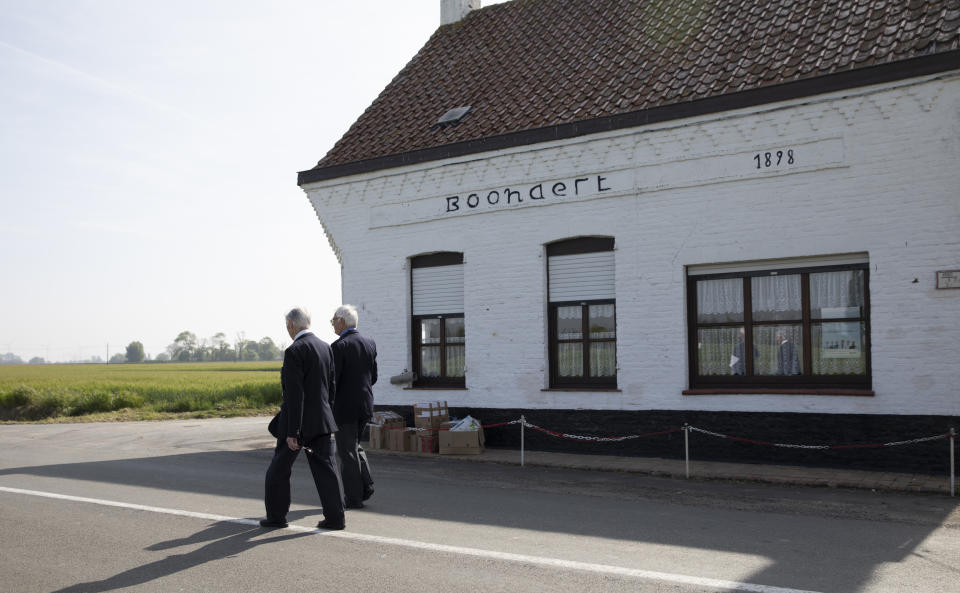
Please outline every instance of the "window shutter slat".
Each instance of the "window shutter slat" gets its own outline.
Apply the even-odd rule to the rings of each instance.
[[[452,313],[460,313],[464,312],[463,265],[456,265],[416,268],[412,269],[413,296],[413,315],[422,315]]]
[[[615,299],[614,251],[568,255],[553,256],[549,257],[549,302],[584,300]]]

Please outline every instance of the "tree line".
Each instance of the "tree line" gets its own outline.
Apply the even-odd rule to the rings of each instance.
[[[155,360],[184,362],[191,361],[266,361],[281,360],[283,350],[269,337],[263,337],[259,341],[248,340],[242,332],[237,335],[231,343],[223,332],[219,332],[210,338],[199,338],[192,332],[183,330],[167,348],[165,352],[157,356]],[[130,354],[130,346],[128,346],[128,362]],[[142,353],[142,344],[139,349]],[[136,348],[133,354],[137,355]]]
[[[153,362],[258,361],[273,361],[282,359],[284,344],[277,345],[270,337],[264,337],[257,341],[247,339],[242,331],[230,342],[222,331],[209,338],[199,338],[191,331],[182,331],[164,351],[154,357]],[[108,363],[137,363],[150,361],[141,341],[131,341],[123,352],[119,352],[110,357]],[[24,360],[18,355],[9,352],[0,355],[0,365],[26,364]],[[43,357],[35,357],[29,360],[28,364],[47,364]],[[96,356],[83,362],[104,363],[102,358]]]
[[[25,364],[24,360],[19,356],[11,352],[0,354],[0,365],[10,365]],[[43,364],[46,362],[44,358],[35,356],[29,360],[29,364]]]

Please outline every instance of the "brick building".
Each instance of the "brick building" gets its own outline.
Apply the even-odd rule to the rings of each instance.
[[[409,412],[411,402],[441,400],[488,423],[525,416],[540,426],[575,434],[632,435],[690,424],[722,433],[779,443],[834,444],[886,442],[944,433],[960,423],[960,340],[960,167],[960,2],[850,0],[773,3],[757,0],[519,0],[479,9],[476,1],[443,1],[445,22],[325,157],[298,176],[342,265],[343,300],[361,308],[361,329],[379,342],[381,374],[407,377],[376,385],[377,406]],[[768,448],[696,435],[696,457],[848,466],[945,470],[945,440],[882,450],[815,451]],[[587,444],[528,434],[528,447],[679,458],[684,448],[678,434],[608,444]],[[517,429],[488,430],[489,446],[517,446]]]

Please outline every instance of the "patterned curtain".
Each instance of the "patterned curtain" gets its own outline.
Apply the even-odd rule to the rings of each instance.
[[[465,376],[465,346],[461,345],[449,345],[446,347],[447,367],[447,377],[461,377]]]
[[[698,321],[702,323],[714,323],[739,322],[743,320],[744,303],[743,296],[743,280],[738,278],[710,280],[697,282],[698,316]]]
[[[560,343],[558,346],[558,375],[561,377],[583,377],[583,345],[580,343]]]
[[[811,316],[815,319],[824,319],[823,323],[813,325],[811,333],[813,373],[817,375],[862,375],[866,373],[866,357],[864,349],[865,325],[860,322],[827,322],[832,318],[862,319],[864,303],[864,274],[862,270],[841,271],[810,274]]]
[[[703,376],[714,375],[745,375],[744,343],[742,339],[738,337],[742,328],[730,327],[732,328],[716,328],[702,329],[698,331],[698,350],[699,374]]]
[[[440,349],[437,347],[421,347],[421,362],[420,375],[424,377],[440,377],[440,362],[441,364]]]
[[[590,345],[590,377],[611,377],[616,375],[616,346],[615,342],[599,342]]]
[[[792,320],[799,320],[802,316],[802,299],[801,276],[797,274],[792,275],[755,277],[751,278],[751,291],[753,315],[754,321]]]

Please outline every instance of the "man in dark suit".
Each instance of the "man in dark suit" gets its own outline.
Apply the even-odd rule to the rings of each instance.
[[[356,308],[351,305],[344,305],[338,308],[331,320],[334,330],[340,336],[332,345],[338,390],[334,408],[334,415],[339,428],[336,439],[345,498],[345,505],[347,509],[363,508],[363,502],[373,494],[373,484],[366,455],[359,443],[364,428],[373,416],[373,397],[372,386],[377,380],[376,345],[372,339],[360,335],[357,329],[358,319]]]
[[[322,505],[324,518],[318,525],[319,528],[340,530],[345,528],[345,516],[343,504],[343,489],[337,465],[336,443],[333,435],[337,429],[331,405],[335,400],[336,388],[332,350],[329,345],[318,338],[310,330],[310,317],[305,309],[295,308],[286,314],[286,328],[293,342],[285,351],[281,374],[283,401],[280,412],[271,424],[272,432],[277,439],[274,455],[266,473],[265,486],[266,519],[260,521],[261,526],[274,528],[287,527],[286,516],[291,503],[290,484],[291,468],[301,448],[308,448],[307,458]]]
[[[786,335],[782,332],[777,332],[776,339],[778,343],[777,375],[798,375],[802,373],[797,350],[794,344],[787,339]]]

